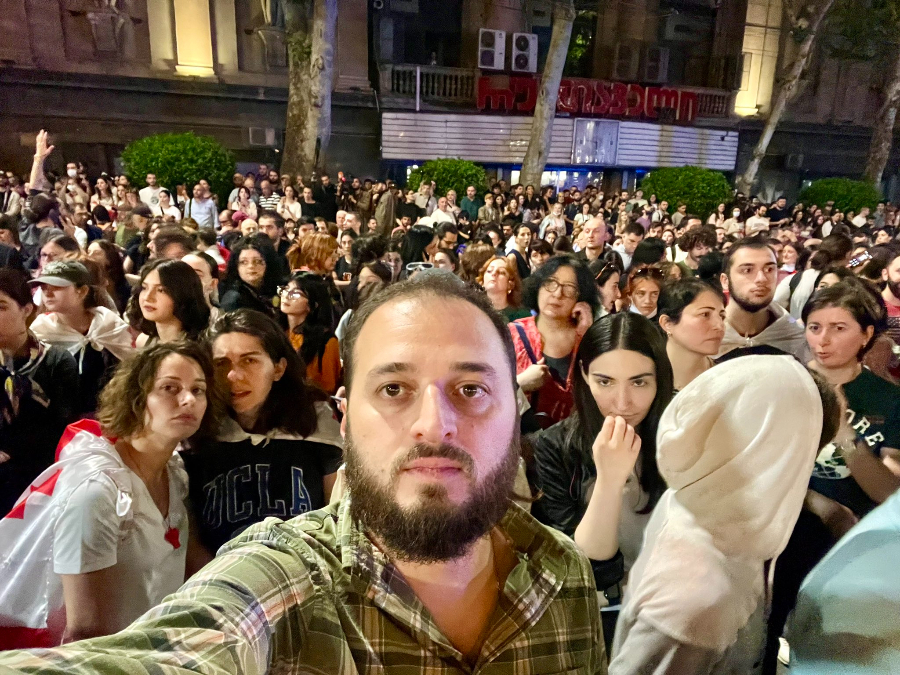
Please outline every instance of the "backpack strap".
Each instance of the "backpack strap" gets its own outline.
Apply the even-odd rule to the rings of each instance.
[[[796,271],[789,282],[789,286],[790,292],[789,298],[792,297],[797,287],[799,286],[803,272],[801,271]]]
[[[511,323],[516,329],[523,344],[525,351],[532,363],[536,363],[538,359],[537,359],[528,339],[524,328],[518,321]]]

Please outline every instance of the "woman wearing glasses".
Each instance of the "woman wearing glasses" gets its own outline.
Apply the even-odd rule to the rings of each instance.
[[[309,381],[319,386],[327,393],[333,395],[341,384],[341,366],[338,343],[331,328],[333,313],[332,304],[325,281],[320,277],[310,272],[297,272],[291,278],[287,285],[279,288],[280,310],[287,320],[289,340],[306,365],[306,376]]]
[[[421,225],[416,225],[411,228],[402,242],[400,250],[404,271],[410,263],[433,263],[433,257],[438,249],[439,238],[432,227]]]
[[[228,312],[243,308],[259,311],[271,317],[275,316],[274,300],[277,299],[277,287],[282,277],[282,265],[268,236],[258,234],[242,238],[235,246],[229,259],[226,275],[223,285],[224,291],[220,299],[220,307],[223,312]]]
[[[572,256],[564,255],[550,259],[530,276],[525,285],[524,304],[536,314],[509,324],[517,360],[517,382],[527,396],[539,424],[545,428],[567,417],[572,407],[573,356],[581,337],[591,324],[599,305],[596,285],[586,265]]]
[[[638,313],[658,324],[658,314],[657,310],[658,300],[665,278],[663,272],[657,267],[652,265],[633,270],[630,273],[625,295],[629,311]]]

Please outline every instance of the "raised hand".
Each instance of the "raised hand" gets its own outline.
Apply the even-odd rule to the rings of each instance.
[[[55,147],[55,146],[48,144],[49,133],[42,129],[38,133],[36,137],[36,146],[35,157],[43,161],[51,154]]]

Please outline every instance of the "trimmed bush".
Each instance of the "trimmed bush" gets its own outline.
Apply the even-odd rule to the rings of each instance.
[[[438,159],[427,161],[411,172],[407,184],[410,189],[417,190],[422,181],[428,182],[432,181],[436,182],[435,197],[444,196],[450,188],[457,192],[457,204],[466,194],[466,188],[471,185],[475,186],[477,193],[482,196],[488,189],[487,178],[484,168],[479,165],[469,161],[460,159]]]
[[[828,178],[815,181],[801,192],[799,199],[805,205],[816,205],[823,209],[828,201],[833,201],[836,208],[843,212],[852,210],[858,213],[861,207],[867,206],[874,210],[881,197],[877,188],[868,182],[843,178]]]
[[[155,173],[159,184],[174,192],[176,185],[184,183],[189,196],[194,185],[202,178],[209,182],[211,190],[223,200],[230,194],[235,166],[235,161],[231,153],[212,137],[195,135],[190,133],[167,133],[150,136],[131,142],[123,152],[122,157],[126,172],[134,185],[145,185],[146,174]]]
[[[668,201],[670,206],[670,212],[674,212],[679,202],[686,202],[690,214],[697,215],[705,221],[720,203],[729,203],[733,197],[732,188],[726,177],[720,172],[708,169],[690,166],[655,169],[644,178],[640,185],[646,199],[652,194],[656,194],[658,201]]]

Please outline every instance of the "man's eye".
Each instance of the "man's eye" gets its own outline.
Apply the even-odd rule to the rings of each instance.
[[[391,383],[383,386],[381,390],[386,396],[391,397],[397,397],[403,392],[403,388],[400,384],[396,383]]]
[[[465,398],[477,398],[487,394],[486,390],[483,386],[475,384],[465,384],[460,387],[460,391]]]

